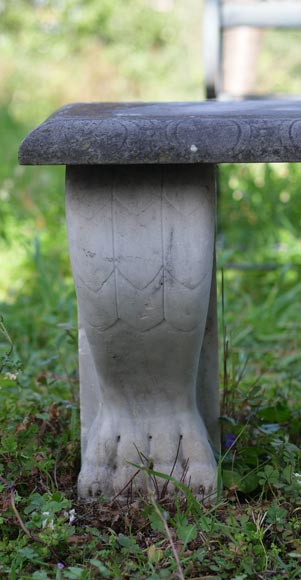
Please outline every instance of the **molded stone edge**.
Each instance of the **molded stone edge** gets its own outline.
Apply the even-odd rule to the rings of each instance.
[[[118,164],[161,164],[281,162],[301,162],[301,101],[274,100],[272,101],[212,102],[190,103],[86,103],[71,104],[61,108],[27,136],[21,144],[19,152],[19,161],[21,165],[85,165]]]

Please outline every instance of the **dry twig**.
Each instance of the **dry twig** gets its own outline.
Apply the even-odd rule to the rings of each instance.
[[[150,498],[153,506],[163,525],[167,538],[172,550],[176,563],[180,580],[185,580],[185,579],[182,567],[180,561],[178,553],[175,545],[169,528],[166,519],[158,507],[153,495],[151,495]]]

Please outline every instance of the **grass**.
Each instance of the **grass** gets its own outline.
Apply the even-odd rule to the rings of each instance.
[[[67,254],[61,191],[63,176],[60,170],[40,168],[18,172],[13,158],[3,169],[8,192],[7,205],[4,209],[2,247],[7,249],[8,260],[4,261],[0,333],[0,482],[1,488],[0,577],[12,579],[119,578],[141,579],[182,578],[230,579],[300,578],[301,541],[300,388],[300,266],[298,231],[300,216],[296,212],[300,169],[296,166],[255,166],[223,167],[220,177],[221,189],[218,241],[218,280],[219,292],[222,454],[219,465],[224,487],[217,500],[205,506],[196,501],[187,488],[183,488],[172,498],[151,496],[149,500],[133,498],[126,506],[101,500],[90,504],[79,502],[76,495],[76,481],[80,463],[76,320],[75,300]],[[10,136],[13,122],[7,112],[3,113]],[[17,245],[22,246],[22,253],[14,258]],[[24,129],[17,123],[14,127],[16,135]],[[148,477],[164,477],[147,470]]]
[[[205,506],[196,501],[187,488],[182,487],[173,498],[151,496],[149,500],[133,498],[125,505],[120,505],[117,497],[113,505],[103,499],[91,504],[79,502],[76,496],[76,479],[79,467],[79,416],[74,298],[68,276],[65,281],[58,271],[59,262],[53,266],[37,244],[27,258],[36,274],[26,294],[18,293],[13,303],[3,304],[6,320],[1,322],[1,352],[0,427],[1,434],[0,461],[1,508],[0,577],[12,579],[119,578],[155,579],[168,578],[202,578],[231,579],[300,578],[301,530],[300,370],[300,317],[296,307],[300,294],[300,283],[290,268],[280,262],[273,270],[231,270],[226,247],[219,251],[219,271],[220,305],[222,409],[221,416],[223,451],[219,464],[225,488],[216,500]],[[148,477],[161,477],[146,468]],[[238,250],[230,259],[242,260]]]
[[[276,358],[266,351],[259,360],[253,360],[248,373],[244,356],[231,347],[226,332],[224,346],[224,394],[222,402],[223,452],[220,463],[225,488],[215,501],[205,506],[198,503],[188,489],[182,485],[174,497],[129,498],[127,505],[119,505],[118,498],[111,504],[102,499],[92,503],[79,502],[76,497],[76,477],[79,465],[79,444],[77,380],[71,372],[64,377],[51,374],[52,360],[44,361],[43,372],[32,363],[30,374],[20,363],[7,330],[2,321],[1,408],[2,434],[0,452],[1,518],[0,577],[45,579],[60,578],[135,578],[139,579],[184,578],[223,578],[227,579],[266,578],[300,578],[301,543],[300,538],[301,481],[300,420],[300,405],[295,404],[291,373],[285,364],[282,373],[283,390],[277,392],[273,378],[278,372]],[[150,478],[161,475],[144,468]],[[70,336],[66,330],[66,352]]]
[[[300,346],[301,337],[300,200],[301,169],[298,165],[223,166],[219,174],[218,264],[222,454],[218,464],[224,487],[215,501],[199,504],[184,485],[171,497],[129,498],[127,505],[106,502],[104,498],[89,504],[77,501],[76,482],[80,461],[76,318],[75,298],[67,251],[63,198],[63,168],[19,168],[16,157],[18,145],[28,130],[65,101],[153,99],[174,100],[200,98],[201,90],[199,27],[199,1],[177,2],[173,14],[152,14],[149,2],[46,2],[32,3],[19,0],[6,4],[1,14],[0,36],[3,61],[0,97],[1,149],[0,180],[1,219],[0,226],[1,283],[0,302],[0,578],[24,580],[122,578],[144,580],[171,578],[245,580],[300,578],[301,540],[301,446],[301,381]],[[299,32],[282,41],[279,32],[265,35],[259,73],[262,90],[299,91]],[[145,467],[146,477],[169,479]],[[280,62],[294,75],[290,86],[288,76]],[[273,53],[279,66],[273,66]]]

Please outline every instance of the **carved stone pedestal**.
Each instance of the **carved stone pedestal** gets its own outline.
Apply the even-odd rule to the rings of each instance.
[[[24,164],[65,164],[67,168],[66,193],[69,246],[78,302],[82,446],[82,463],[78,488],[80,497],[127,495],[129,488],[131,493],[148,493],[152,481],[134,466],[142,464],[172,476],[190,486],[197,498],[213,497],[216,491],[217,469],[212,448],[219,449],[216,299],[214,252],[215,220],[214,164],[220,162],[301,160],[301,138],[298,102],[268,102],[258,103],[98,104],[65,106],[29,135],[21,145],[20,162]],[[162,488],[166,480],[158,478],[157,485]]]
[[[80,346],[79,351],[81,391],[82,452],[82,467],[79,479],[79,494],[85,497],[100,494],[110,497],[124,489],[137,469],[130,464],[140,464],[142,459],[157,471],[173,475],[180,481],[182,477],[196,494],[213,493],[216,485],[216,467],[205,424],[216,434],[218,412],[216,386],[217,362],[209,375],[202,378],[202,345],[212,339],[214,320],[206,327],[213,270],[215,212],[214,171],[208,166],[144,166],[67,167],[67,219],[71,260],[78,301]],[[134,490],[145,492],[148,481],[142,472],[133,481]],[[211,394],[200,398],[199,410],[196,405],[198,384]],[[214,384],[208,384],[209,376]]]

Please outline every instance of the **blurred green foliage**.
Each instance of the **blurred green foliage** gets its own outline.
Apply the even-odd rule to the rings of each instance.
[[[170,7],[163,11],[165,0],[8,0],[0,3],[0,35],[2,86],[0,92],[0,102],[7,106],[14,116],[29,125],[41,120],[55,108],[67,101],[91,100],[172,99],[194,98],[201,93],[200,42],[201,7],[198,0],[179,1],[169,0]]]
[[[29,129],[41,121],[57,107],[71,101],[96,100],[196,100],[203,96],[202,79],[201,37],[202,3],[197,0],[23,0],[1,0],[0,7],[1,85],[0,89],[1,157],[0,174],[0,249],[2,265],[0,296],[3,301],[2,310],[15,337],[19,337],[19,345],[30,345],[43,350],[45,342],[55,345],[58,324],[75,325],[74,297],[67,248],[64,211],[64,169],[56,167],[19,168],[17,161],[18,144]],[[277,297],[289,324],[294,322],[294,308],[279,297],[290,295],[300,282],[300,169],[298,165],[248,165],[225,166],[220,169],[220,196],[218,222],[218,252],[219,268],[224,266],[227,308],[226,314],[228,327],[240,337],[243,331],[244,343],[249,345],[256,334],[260,336],[279,315]],[[259,64],[259,91],[273,90],[273,81],[280,92],[294,92],[299,78],[294,74],[300,67],[298,31],[287,32],[271,31],[262,38],[262,57]],[[282,66],[272,66],[275,54]],[[236,269],[242,263],[247,269]],[[266,324],[260,327],[261,320],[266,320]]]

